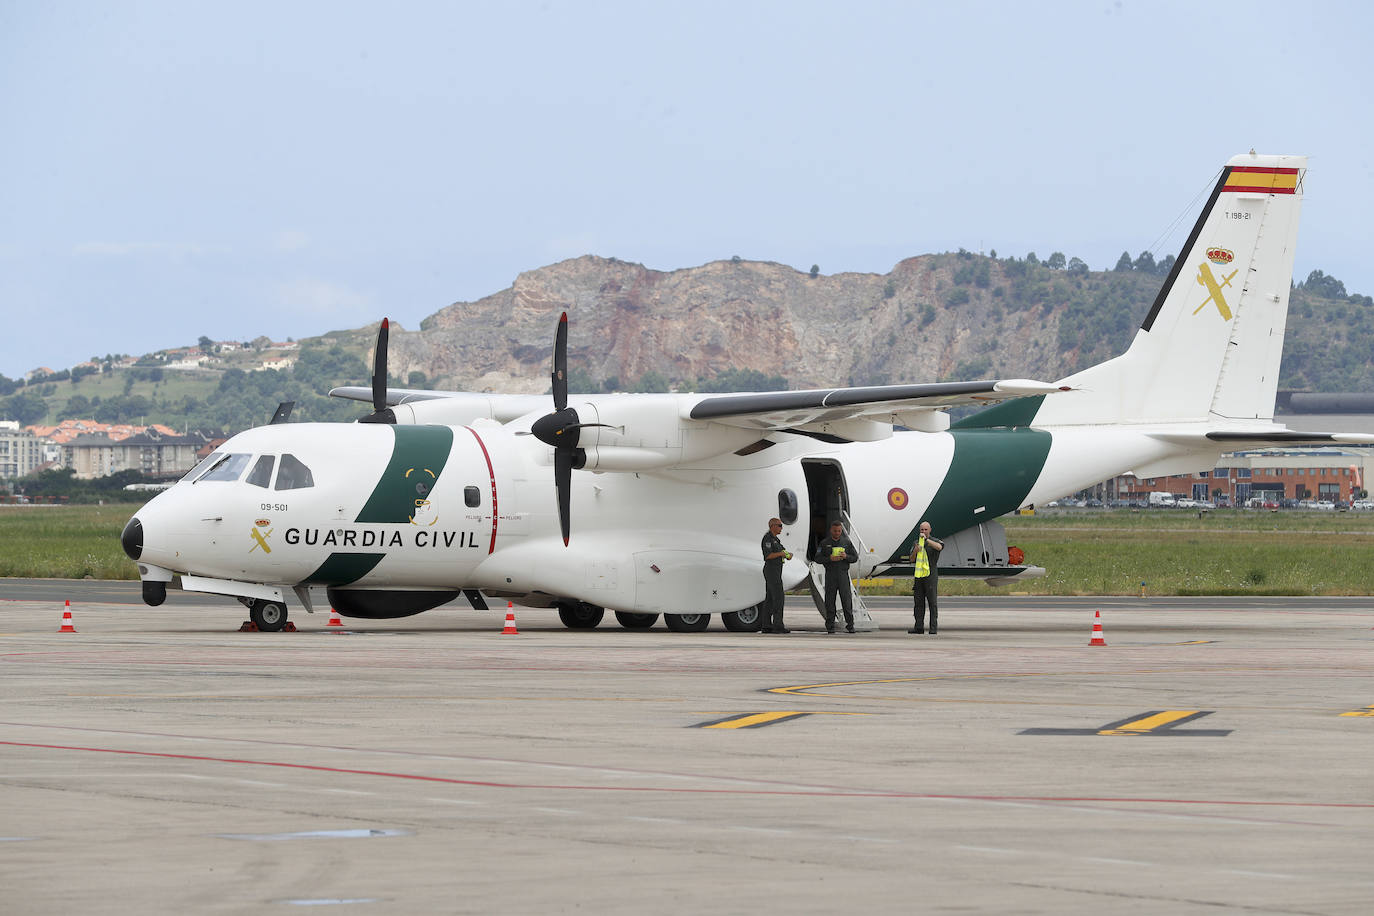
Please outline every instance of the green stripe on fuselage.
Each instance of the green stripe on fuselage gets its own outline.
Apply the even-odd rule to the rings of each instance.
[[[417,502],[427,499],[445,465],[452,446],[453,432],[450,427],[393,425],[389,427],[396,436],[391,460],[356,519],[357,522],[382,523],[408,523],[417,511]]]
[[[301,585],[323,585],[336,586],[350,584],[360,579],[376,567],[386,555],[382,553],[332,553],[317,570],[302,580]]]
[[[996,428],[1000,427],[1011,428],[1030,426],[1046,395],[1034,395],[1005,401],[951,424],[951,430]]]
[[[923,518],[930,521],[935,537],[945,537],[1016,510],[1020,506],[1040,475],[1052,442],[1052,434],[1040,430],[1018,428],[950,430],[955,445],[950,467]],[[918,535],[919,519],[897,552],[903,557],[909,555]]]

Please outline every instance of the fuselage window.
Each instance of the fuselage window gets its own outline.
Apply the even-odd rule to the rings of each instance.
[[[221,454],[216,462],[199,478],[194,482],[221,481],[234,481],[240,477],[247,466],[251,456],[246,454]]]
[[[275,462],[275,456],[269,455],[262,455],[246,478],[246,483],[263,488],[269,487]]]
[[[799,509],[797,494],[789,488],[784,488],[778,492],[778,517],[785,525],[791,525],[797,521]]]
[[[476,486],[466,486],[464,489],[464,498],[466,507],[478,507],[480,504],[480,489]]]
[[[277,491],[313,487],[313,476],[309,468],[291,454],[282,454],[281,460],[275,487]]]

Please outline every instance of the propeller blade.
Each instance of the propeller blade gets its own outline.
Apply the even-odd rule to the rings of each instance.
[[[374,365],[372,377],[372,400],[374,411],[379,412],[386,407],[387,375],[387,351],[389,332],[389,322],[388,318],[383,318],[380,325],[374,359]]]
[[[561,531],[565,547],[570,543],[570,503],[571,473],[576,453],[570,449],[556,449],[554,457],[554,471]]]
[[[567,313],[563,312],[557,329],[554,352],[552,376],[552,388],[555,410],[562,411],[567,405],[568,396],[567,381],[567,350],[568,318]]]

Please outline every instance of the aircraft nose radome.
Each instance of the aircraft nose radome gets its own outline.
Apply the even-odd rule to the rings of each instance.
[[[133,517],[125,526],[121,535],[121,544],[124,551],[129,558],[136,561],[141,557],[144,541],[144,536],[142,523],[137,517]]]

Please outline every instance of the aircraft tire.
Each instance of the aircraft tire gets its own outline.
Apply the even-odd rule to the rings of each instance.
[[[620,625],[627,629],[646,629],[651,627],[657,622],[659,615],[616,611],[615,616]]]
[[[285,604],[273,601],[255,600],[250,607],[250,618],[260,631],[267,632],[278,632],[285,627],[288,617],[288,610]]]
[[[710,615],[705,613],[676,615],[672,614],[664,614],[664,621],[670,631],[681,633],[701,632],[708,628],[710,621]]]
[[[592,629],[599,625],[604,616],[604,609],[600,607],[583,602],[578,602],[574,604],[559,604],[559,618],[566,627],[572,629]]]
[[[732,632],[756,632],[761,629],[762,619],[762,609],[759,604],[736,612],[721,613],[721,620],[726,629]]]

